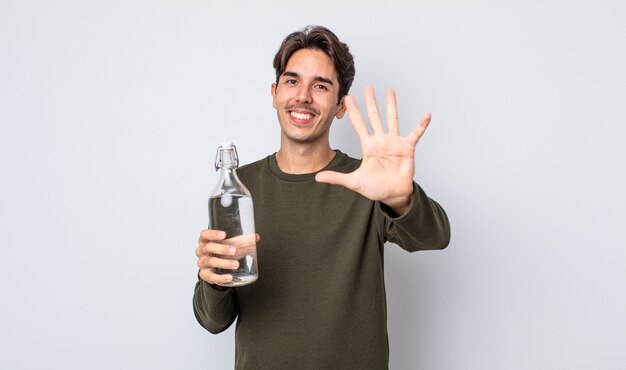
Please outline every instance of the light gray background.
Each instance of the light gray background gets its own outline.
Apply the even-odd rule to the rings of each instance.
[[[362,87],[372,83],[381,96],[389,86],[397,90],[402,131],[406,134],[427,110],[434,118],[416,153],[416,180],[447,210],[453,225],[453,241],[446,251],[409,254],[390,244],[386,253],[391,365],[393,369],[467,370],[538,369],[624,369],[626,365],[626,289],[624,135],[626,95],[626,4],[622,1],[521,0],[504,2],[487,1],[269,2],[218,1],[0,1],[0,369],[230,369],[234,358],[234,330],[213,337],[196,323],[190,304],[197,271],[194,253],[198,233],[207,224],[206,199],[217,177],[212,167],[217,143],[235,140],[243,163],[258,159],[277,150],[279,131],[269,93],[274,76],[270,61],[284,35],[308,24],[326,24],[351,46],[358,72],[352,91],[362,105]],[[360,158],[358,143],[347,118],[334,123],[332,145]]]

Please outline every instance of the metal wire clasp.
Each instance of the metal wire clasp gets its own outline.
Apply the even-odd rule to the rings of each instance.
[[[219,145],[217,149],[215,163],[215,167],[216,171],[224,167],[224,164],[230,168],[237,168],[239,160],[235,144],[229,143],[224,143]],[[231,153],[224,153],[229,157],[224,162],[224,154],[220,153],[227,150]]]

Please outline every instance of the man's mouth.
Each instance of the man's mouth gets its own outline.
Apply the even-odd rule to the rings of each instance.
[[[287,112],[292,123],[298,126],[306,126],[312,123],[315,118],[319,113],[315,108],[310,107],[294,105],[286,107]]]
[[[289,114],[294,118],[298,120],[302,120],[305,121],[310,120],[313,116],[312,114],[308,113],[301,113],[293,111],[290,111]]]

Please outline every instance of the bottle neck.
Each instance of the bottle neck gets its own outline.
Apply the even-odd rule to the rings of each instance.
[[[251,197],[250,192],[240,180],[237,175],[236,169],[238,168],[238,156],[234,145],[230,144],[225,145],[220,145],[217,152],[215,164],[216,170],[219,170],[219,180],[211,196],[221,196],[225,194],[246,196]]]

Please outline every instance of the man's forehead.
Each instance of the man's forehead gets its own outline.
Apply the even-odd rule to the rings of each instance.
[[[337,81],[337,73],[334,64],[329,56],[320,50],[312,49],[300,49],[291,55],[285,67],[285,70],[282,75],[298,76],[303,77],[319,77],[333,81]]]

